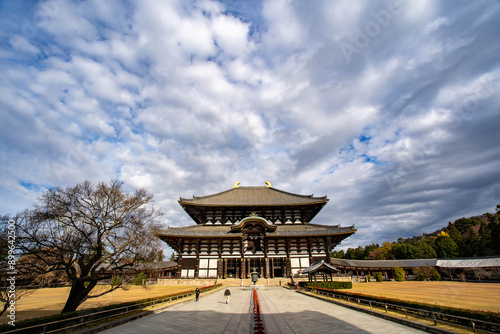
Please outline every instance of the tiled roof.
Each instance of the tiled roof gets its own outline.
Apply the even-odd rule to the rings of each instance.
[[[129,266],[125,266],[123,270],[134,270],[138,271],[143,270],[166,269],[176,267],[178,262],[174,261],[159,261],[157,262],[137,263],[133,265],[131,263]],[[116,269],[116,265],[102,264],[99,267],[99,269],[110,270]],[[123,263],[120,264],[123,265]]]
[[[391,260],[356,260],[332,258],[331,261],[334,265],[349,267],[366,268],[386,268],[401,267],[408,268],[428,266],[440,267],[461,268],[495,267],[500,267],[500,257],[485,257],[481,258],[465,258],[443,259],[413,259]]]
[[[146,270],[163,269],[175,267],[177,266],[177,262],[175,261],[161,261],[157,262],[151,262],[139,264],[133,269],[140,270]]]
[[[317,236],[324,235],[347,234],[351,234],[355,232],[354,226],[348,227],[341,227],[338,225],[333,226],[331,225],[307,224],[299,224],[295,225],[276,225],[277,229],[273,232],[266,233],[266,236],[272,237],[273,236]],[[193,225],[191,226],[164,229],[157,232],[158,237],[234,237],[241,236],[241,232],[235,232],[231,231],[231,226],[215,226]]]
[[[485,257],[481,258],[473,258],[451,259],[437,259],[437,266],[441,267],[462,268],[468,268],[475,267],[473,268],[484,267],[500,267],[500,257]]]
[[[322,260],[321,262],[318,262],[314,264],[308,268],[303,271],[302,273],[306,274],[312,274],[316,272],[336,272],[341,271],[332,265],[328,263],[327,263]]]
[[[327,196],[319,197],[315,197],[312,195],[301,195],[287,192],[270,187],[242,187],[234,188],[218,193],[206,196],[198,197],[194,195],[192,199],[180,197],[179,204],[184,205],[219,206],[271,206],[294,205],[301,205],[319,203],[324,203],[328,202]]]
[[[349,267],[368,268],[383,268],[404,267],[406,268],[411,267],[434,266],[436,265],[436,259],[418,259],[396,260],[359,260],[343,259],[331,258],[331,264]]]

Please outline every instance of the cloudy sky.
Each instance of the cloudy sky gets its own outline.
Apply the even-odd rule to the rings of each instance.
[[[53,186],[72,186],[85,180],[104,181],[118,178],[126,182],[127,188],[147,187],[164,213],[163,225],[182,226],[193,223],[177,203],[179,197],[201,196],[230,189],[236,181],[243,186],[262,186],[269,180],[275,188],[302,194],[327,195],[330,201],[313,223],[355,225],[359,231],[340,246],[353,247],[432,232],[454,219],[493,211],[500,198],[500,3],[496,1],[279,1],[98,1],[51,0],[47,1],[7,0],[0,2],[0,214],[15,213],[34,204],[41,193]]]

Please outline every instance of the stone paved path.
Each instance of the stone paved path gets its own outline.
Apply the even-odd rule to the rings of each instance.
[[[421,331],[366,314],[313,298],[280,287],[271,287],[258,290],[258,294],[267,334],[286,334],[290,333],[303,334],[312,333],[316,334],[329,333],[379,333],[383,334],[402,333],[424,333]],[[169,309],[161,313],[139,319],[108,330],[104,332],[108,334],[157,333],[181,333],[185,334],[196,333],[240,333],[249,334],[251,316],[250,312],[251,290],[234,287],[230,288],[232,295],[229,304],[225,304],[222,290],[207,296],[202,296],[199,302],[189,302]]]

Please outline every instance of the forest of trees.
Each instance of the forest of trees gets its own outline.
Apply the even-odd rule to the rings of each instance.
[[[481,216],[457,219],[453,223],[449,222],[447,227],[430,234],[424,234],[420,236],[406,239],[400,238],[394,242],[384,242],[381,246],[378,244],[371,244],[364,247],[350,248],[345,252],[342,250],[332,252],[331,256],[335,258],[354,259],[362,260],[365,259],[377,260],[400,259],[445,258],[489,256],[500,255],[500,203],[496,207],[496,214],[486,213]]]

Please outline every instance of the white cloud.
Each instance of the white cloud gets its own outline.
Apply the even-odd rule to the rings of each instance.
[[[266,1],[264,2],[262,15],[266,18],[268,26],[268,30],[263,39],[266,47],[270,48],[274,51],[280,48],[291,49],[300,48],[307,37],[307,31],[300,21],[298,16],[297,9],[294,4],[295,3],[285,0],[281,0],[279,1]]]
[[[251,45],[247,39],[248,35],[248,28],[249,24],[245,24],[238,19],[234,17],[223,15],[217,15],[213,20],[212,24],[214,33],[214,36],[218,46],[229,56],[238,57],[243,57],[251,51]]]
[[[29,53],[36,54],[40,53],[40,50],[32,44],[30,43],[28,39],[22,36],[18,35],[12,35],[9,41],[11,45],[15,52],[24,52]]]
[[[44,16],[30,31],[3,20],[0,90],[0,163],[2,212],[15,212],[30,205],[46,187],[72,185],[87,179],[98,181],[119,177],[130,187],[148,187],[165,213],[164,222],[176,226],[192,223],[176,202],[178,196],[205,195],[230,188],[237,180],[244,185],[262,185],[269,180],[276,188],[306,194],[327,195],[332,199],[315,221],[319,223],[356,225],[359,233],[342,244],[354,246],[431,232],[454,218],[493,210],[500,196],[497,167],[500,159],[498,146],[500,65],[494,51],[500,46],[492,31],[500,30],[500,9],[487,2],[455,4],[445,1],[405,4],[396,12],[389,2],[353,1],[319,2],[267,1],[253,5],[207,1],[184,2],[180,1],[158,2],[153,0],[128,3],[91,1],[74,3],[41,1],[28,10]],[[348,60],[339,43],[349,43],[356,48]],[[29,17],[28,13],[19,9],[12,17]],[[391,12],[386,21],[380,21],[384,11]],[[380,31],[367,33],[367,27],[376,28]]]

